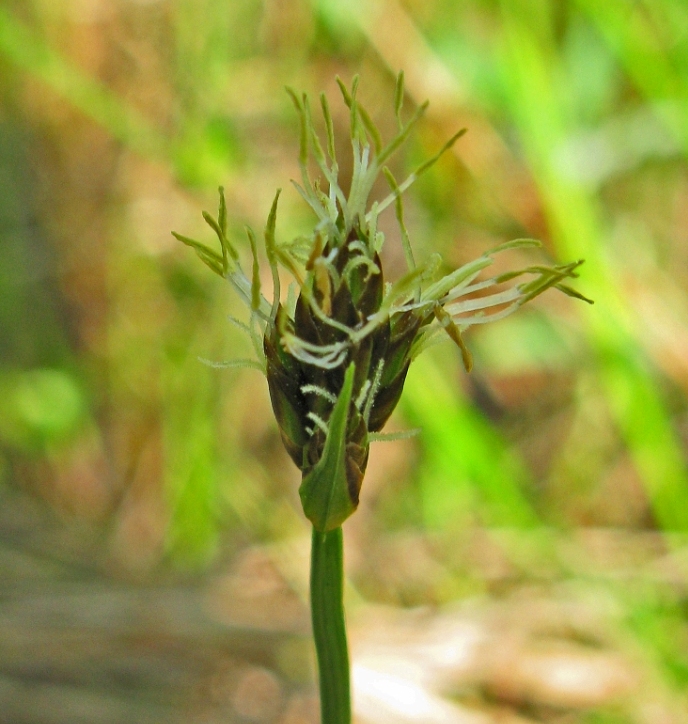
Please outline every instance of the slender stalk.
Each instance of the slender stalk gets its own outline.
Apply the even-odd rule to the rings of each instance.
[[[313,529],[311,555],[311,609],[313,630],[318,662],[321,706],[321,724],[350,724],[351,718],[349,659],[343,601],[343,542],[342,527],[324,533]]]

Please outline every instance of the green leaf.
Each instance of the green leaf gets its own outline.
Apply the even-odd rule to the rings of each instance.
[[[464,341],[459,328],[448,313],[438,304],[434,309],[434,313],[441,326],[448,335],[461,351],[462,359],[466,372],[471,372],[473,365],[472,356]]]
[[[215,273],[224,278],[224,267],[223,258],[213,250],[207,247],[202,243],[173,231],[172,235],[178,240],[194,249],[203,262]]]
[[[517,238],[498,245],[486,252],[486,255],[493,255],[504,251],[522,248],[535,248],[542,247],[542,242],[538,240],[530,238]]]
[[[352,362],[347,370],[342,388],[329,420],[329,430],[321,458],[311,471],[304,477],[299,490],[304,512],[317,531],[325,532],[338,528],[357,508],[350,495],[347,476],[346,435],[349,409],[352,395],[355,367]]]
[[[492,259],[488,256],[481,256],[456,270],[445,276],[423,291],[421,298],[423,300],[438,300],[450,292],[455,287],[473,275],[477,275],[480,271],[493,263]]]
[[[467,132],[468,128],[463,128],[454,134],[441,148],[435,155],[421,164],[414,172],[413,176],[418,177],[434,165],[455,143],[459,139]]]
[[[300,132],[299,161],[300,165],[305,167],[308,161],[308,133],[307,118],[301,100],[293,89],[287,86],[286,91],[292,100],[299,117],[300,125]]]
[[[554,286],[560,291],[569,296],[583,301],[589,304],[594,304],[594,300],[586,297],[581,293],[567,285],[563,284],[558,284]]]

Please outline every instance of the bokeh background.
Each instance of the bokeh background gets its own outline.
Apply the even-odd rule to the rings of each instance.
[[[306,606],[308,529],[298,506],[298,475],[281,447],[264,380],[255,370],[216,370],[200,362],[244,356],[249,347],[227,315],[242,313],[229,288],[170,235],[171,229],[213,243],[199,211],[216,209],[218,184],[226,189],[232,237],[243,245],[245,224],[261,232],[276,188],[285,187],[277,229],[281,239],[304,231],[313,220],[288,180],[297,176],[298,121],[284,87],[329,95],[344,150],[348,122],[333,79],[361,74],[360,96],[384,132],[393,132],[392,100],[396,73],[406,71],[408,113],[427,98],[431,105],[414,138],[394,161],[397,178],[434,152],[452,132],[466,125],[470,132],[406,196],[407,224],[418,257],[439,250],[450,265],[459,265],[502,241],[527,235],[544,241],[543,256],[512,253],[511,263],[586,258],[577,287],[597,302],[592,308],[551,291],[511,318],[467,334],[476,369],[467,377],[451,344],[432,348],[413,368],[391,429],[423,428],[417,439],[375,445],[359,512],[346,524],[348,587],[358,722],[624,724],[688,723],[688,163],[688,7],[683,0],[4,0],[0,5],[0,721],[10,724],[61,722],[265,722],[307,724],[318,721]],[[389,269],[402,269],[392,217],[386,223]]]

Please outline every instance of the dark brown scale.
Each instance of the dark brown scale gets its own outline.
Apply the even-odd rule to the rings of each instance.
[[[368,433],[381,430],[399,401],[410,362],[409,353],[419,330],[429,321],[412,312],[404,312],[383,323],[368,336],[350,348],[342,365],[330,370],[301,362],[284,350],[279,333],[280,325],[275,325],[267,332],[264,344],[267,361],[267,374],[273,408],[285,447],[304,476],[319,462],[325,443],[325,435],[308,416],[309,411],[318,414],[326,423],[333,404],[321,395],[301,393],[302,387],[309,384],[316,385],[338,397],[343,384],[344,373],[351,361],[355,362],[355,378],[346,436],[346,472],[349,495],[354,505],[358,504],[359,494],[369,455]],[[362,253],[349,245],[360,238],[360,232],[353,230],[332,263],[340,276],[338,286],[330,277],[331,319],[355,329],[380,309],[384,291],[383,272],[372,273],[368,264],[359,264],[343,279],[342,274],[349,261]],[[286,323],[297,337],[312,344],[326,345],[347,340],[347,334],[317,317],[303,292],[297,300],[294,320]],[[368,380],[372,383],[381,360],[382,375],[367,425],[354,403]],[[313,292],[315,302],[323,309],[323,290],[315,288]],[[372,259],[381,271],[380,258],[376,253]],[[321,253],[326,257],[332,249],[327,245]],[[315,428],[311,434],[306,428]]]

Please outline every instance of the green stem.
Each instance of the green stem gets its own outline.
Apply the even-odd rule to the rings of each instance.
[[[351,717],[349,661],[343,602],[343,542],[342,527],[324,533],[313,529],[311,555],[311,608],[313,631],[318,661],[322,724],[350,724]]]

